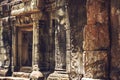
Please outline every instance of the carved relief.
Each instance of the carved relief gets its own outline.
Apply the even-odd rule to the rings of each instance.
[[[11,11],[11,15],[16,15],[23,14],[25,11],[25,4],[23,3],[19,3],[21,4],[14,5],[12,6]]]
[[[79,54],[81,53],[78,52],[76,53],[71,53],[71,69],[70,73],[71,71],[71,76],[70,76],[72,80],[76,80],[79,79],[79,76],[80,72],[79,74],[80,70],[80,61],[79,63],[80,59],[78,58],[80,58]]]
[[[45,7],[46,11],[51,11],[55,10],[56,6],[56,1],[54,0],[45,0]]]
[[[38,4],[43,2],[38,0],[33,0],[31,1],[23,2],[21,3],[12,5],[11,11],[11,15],[16,15],[14,16],[19,15],[20,15],[28,13],[32,13],[40,11],[39,10],[38,6],[39,7],[38,5],[42,6],[41,5],[43,4]]]
[[[43,7],[43,1],[45,0],[31,0],[31,8],[32,10],[36,10],[42,7]]]
[[[16,24],[15,22],[16,26],[18,23],[18,25],[23,24],[28,24],[33,23],[33,21],[31,17],[31,15],[26,15],[28,16],[20,16],[16,17]]]
[[[56,17],[57,21],[56,19],[56,24],[55,39],[55,44],[56,48],[55,53],[56,64],[56,68],[61,69],[66,69],[66,56],[67,58],[66,53],[66,17],[65,12],[65,8],[63,5],[63,7],[57,10],[56,13]]]
[[[71,80],[80,80],[83,75],[82,76],[83,72],[83,57],[82,50],[83,52],[82,47],[83,43],[82,45],[83,39],[83,28],[86,23],[86,13],[85,15],[86,11],[86,9],[85,5],[86,7],[85,3],[86,5],[86,0],[83,1],[79,0],[73,1],[75,0],[70,0],[68,4],[68,10],[70,25],[70,36],[71,48],[71,52],[70,67],[70,76]]]
[[[0,23],[1,27],[1,32],[0,45],[0,50],[1,54],[0,52],[1,57],[0,60],[1,58],[0,66],[1,70],[0,68],[0,75],[7,75],[7,71],[9,70],[10,62],[10,56],[11,50],[10,52],[11,48],[11,40],[12,42],[11,35],[11,27],[9,21],[10,19],[12,23],[14,19],[14,18],[10,16],[11,17],[8,17],[2,18],[1,25]]]
[[[66,35],[64,29],[64,27],[60,26],[61,27],[58,26],[56,31],[55,34],[55,44],[56,48],[55,55],[56,60],[55,58],[56,62],[56,69],[61,69],[59,70],[63,69],[66,69],[66,46],[65,42],[66,44],[65,35]]]

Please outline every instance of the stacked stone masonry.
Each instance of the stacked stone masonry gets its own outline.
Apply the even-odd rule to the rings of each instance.
[[[0,80],[6,79],[11,80],[28,80],[32,79],[39,80],[81,80],[120,80],[120,22],[120,0],[0,0]],[[28,38],[25,37],[24,32],[30,32]],[[31,43],[24,42],[24,40],[28,41]],[[7,77],[11,75],[13,77]],[[29,45],[29,47],[25,46]],[[25,62],[26,64],[22,64]],[[30,65],[28,64],[26,63],[30,63]],[[27,54],[25,53],[30,52]]]
[[[83,51],[84,59],[84,68],[85,72],[83,80],[88,78],[95,79],[108,79],[108,51],[107,51],[109,48],[110,41],[109,40],[109,35],[108,18],[108,4],[107,0],[87,0],[87,5],[86,3],[87,11],[87,24],[84,28],[83,36],[84,38],[83,45],[84,53]]]

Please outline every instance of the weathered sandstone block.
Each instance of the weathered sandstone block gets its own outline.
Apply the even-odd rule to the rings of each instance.
[[[85,26],[83,35],[84,35],[83,49],[86,50],[98,50],[107,49],[109,46],[109,37],[108,26],[107,25],[97,24],[95,25],[87,25]]]
[[[107,1],[105,0],[99,0],[93,1],[95,0],[90,0],[88,1],[87,2],[87,7],[86,5],[87,9],[87,24],[96,24],[96,22],[103,23],[107,23],[108,18],[107,9]]]
[[[83,58],[84,56],[84,65],[85,73],[84,77],[86,78],[101,79],[105,79],[109,76],[107,76],[108,72],[107,74],[108,64],[107,51],[84,51],[83,55],[84,54]]]

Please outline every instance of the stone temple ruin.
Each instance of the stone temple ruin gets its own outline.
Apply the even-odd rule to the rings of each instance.
[[[120,80],[120,0],[0,0],[0,80]]]

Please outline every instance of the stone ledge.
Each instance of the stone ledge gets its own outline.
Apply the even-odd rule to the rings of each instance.
[[[30,74],[31,73],[19,72],[13,72],[13,77],[18,77],[25,78],[29,78]]]
[[[0,80],[31,80],[29,78],[25,78],[15,77],[0,77]]]
[[[61,74],[56,71],[54,73],[50,74],[48,78],[46,79],[49,80],[69,80],[69,77],[67,73],[65,74]]]
[[[108,80],[106,79],[97,79],[87,78],[83,78],[80,80]]]

